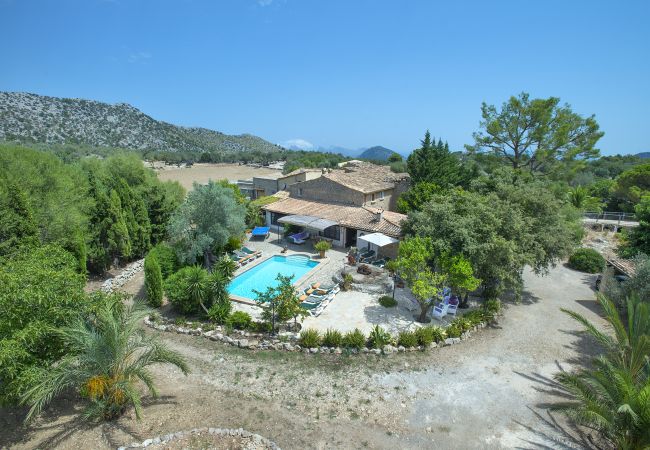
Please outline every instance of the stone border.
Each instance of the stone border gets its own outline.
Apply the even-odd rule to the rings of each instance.
[[[144,259],[140,259],[130,264],[116,276],[114,278],[110,278],[104,281],[99,289],[102,291],[109,294],[115,290],[120,288],[130,280],[138,273],[143,270],[144,263]]]
[[[376,355],[431,350],[441,347],[457,344],[470,338],[473,332],[486,327],[488,323],[484,322],[477,325],[457,338],[448,337],[443,341],[438,343],[434,342],[428,347],[421,346],[406,348],[402,346],[387,345],[380,349],[370,349],[366,347],[359,349],[345,349],[338,347],[325,347],[303,348],[298,344],[299,334],[295,333],[286,333],[282,335],[284,341],[278,338],[272,339],[265,335],[234,330],[235,338],[224,334],[222,326],[216,326],[214,330],[203,331],[202,327],[192,328],[183,327],[170,323],[159,323],[153,322],[148,315],[144,320],[145,325],[158,331],[173,332],[180,334],[199,336],[215,341],[224,343],[237,348],[251,350],[270,350],[296,352],[301,352],[307,354],[327,353],[340,355],[346,350],[350,354],[372,354]]]
[[[174,440],[190,436],[194,434],[207,433],[218,436],[236,436],[244,438],[250,438],[258,444],[263,445],[272,450],[281,450],[278,445],[260,435],[244,430],[241,428],[235,429],[205,428],[197,428],[187,431],[182,431],[152,438],[146,440],[141,443],[132,443],[128,445],[119,447],[118,450],[125,450],[137,448],[145,448],[152,445],[165,444]]]

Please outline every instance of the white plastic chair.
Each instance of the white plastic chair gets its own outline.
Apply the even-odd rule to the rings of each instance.
[[[435,306],[432,311],[432,317],[441,320],[448,312],[449,305],[447,304],[442,303],[440,304]]]

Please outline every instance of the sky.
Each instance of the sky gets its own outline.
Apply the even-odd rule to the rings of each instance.
[[[200,126],[232,134],[251,133],[278,144],[311,147],[340,146],[353,149],[381,145],[403,153],[416,148],[426,129],[458,150],[472,141],[472,133],[479,129],[481,102],[498,105],[524,90],[534,97],[558,96],[582,116],[594,114],[605,134],[598,145],[602,154],[650,152],[650,1],[546,1],[322,0],[76,0],[0,0],[0,91],[20,91],[60,97],[86,98],[112,103],[127,102],[156,119],[183,126]]]

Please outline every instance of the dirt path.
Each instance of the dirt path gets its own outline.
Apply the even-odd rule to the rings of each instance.
[[[553,400],[547,380],[559,368],[581,363],[593,349],[589,342],[575,332],[580,328],[558,309],[564,307],[576,310],[597,321],[594,297],[589,285],[591,278],[559,266],[543,279],[526,272],[526,294],[522,304],[509,306],[498,328],[485,330],[469,341],[432,352],[378,358],[374,357],[340,358],[275,352],[261,353],[241,352],[204,339],[163,333],[165,341],[188,357],[194,373],[185,378],[173,369],[158,367],[154,369],[162,398],[147,404],[142,421],[138,422],[127,416],[111,425],[66,429],[77,425],[72,418],[74,403],[63,402],[28,431],[18,428],[18,413],[5,414],[0,443],[15,448],[107,448],[170,432],[204,426],[243,428],[269,438],[285,449],[320,448],[493,448],[532,447],[533,441],[556,449],[563,438],[535,414],[545,415],[544,405]]]

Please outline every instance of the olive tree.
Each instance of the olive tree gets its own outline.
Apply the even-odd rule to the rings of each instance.
[[[242,235],[245,229],[246,208],[237,201],[232,189],[210,180],[207,185],[194,184],[194,188],[188,195],[185,201],[171,217],[169,225],[169,239],[177,250],[179,259],[188,264],[194,264],[199,256],[203,256],[203,263],[206,268],[210,268],[213,260],[213,249],[224,247],[228,242],[229,238]]]

